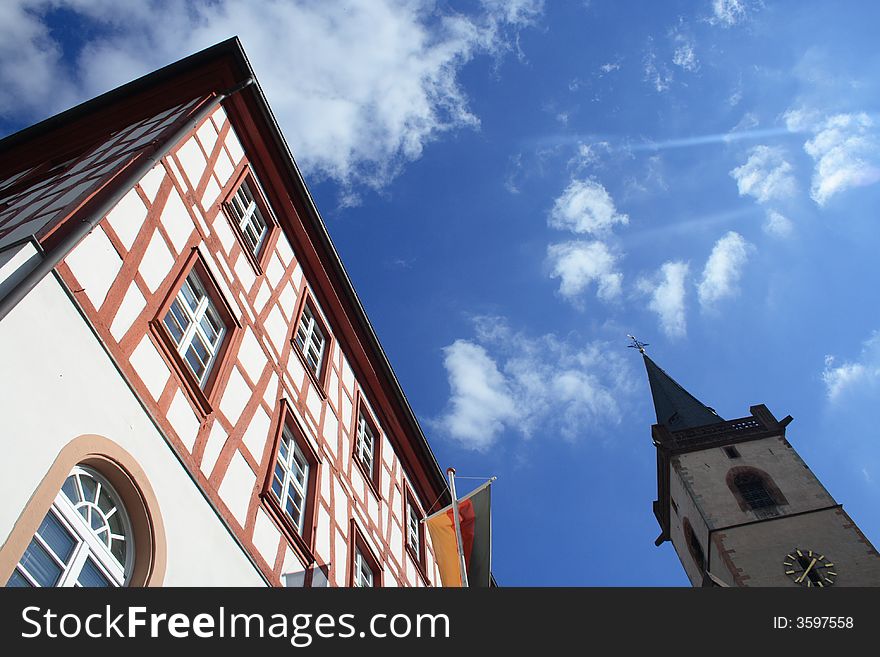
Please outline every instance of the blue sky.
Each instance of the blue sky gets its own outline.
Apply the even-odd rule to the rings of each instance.
[[[232,35],[239,34],[378,334],[442,466],[454,465],[461,476],[498,476],[494,492],[494,572],[505,585],[686,585],[686,578],[669,544],[654,548],[655,454],[650,439],[653,410],[641,360],[627,345],[627,332],[649,343],[650,355],[691,392],[726,418],[742,417],[751,404],[764,403],[779,417],[794,415],[788,434],[796,449],[874,543],[880,542],[880,449],[873,415],[880,398],[880,307],[876,302],[880,165],[876,27],[880,12],[872,3],[715,0],[692,2],[419,2],[261,2],[261,12],[241,0],[196,3],[11,0],[0,9],[0,131],[9,132]]]

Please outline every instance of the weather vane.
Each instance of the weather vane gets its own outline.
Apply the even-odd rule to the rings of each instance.
[[[645,354],[646,352],[644,347],[649,346],[649,343],[644,343],[640,341],[632,335],[628,335],[626,336],[632,340],[632,344],[628,345],[628,348],[634,348],[638,349],[640,353]]]

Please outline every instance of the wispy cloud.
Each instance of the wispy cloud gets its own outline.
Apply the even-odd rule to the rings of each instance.
[[[760,145],[750,149],[748,160],[742,165],[730,171],[730,175],[736,180],[740,196],[750,195],[760,203],[765,204],[773,201],[784,200],[792,197],[796,194],[797,186],[792,165],[787,161],[785,151],[780,147],[775,147]]]
[[[835,196],[849,189],[873,184],[880,181],[880,139],[875,120],[866,113],[839,113],[826,118],[819,118],[819,114],[814,110],[800,108],[791,110],[785,114],[786,125],[791,129],[809,129],[814,136],[804,143],[804,149],[815,162],[811,186],[811,196],[818,205],[824,206]]]
[[[784,238],[789,237],[793,231],[793,224],[790,219],[779,212],[774,210],[768,210],[766,214],[766,219],[762,229],[768,234],[777,237]]]
[[[694,39],[687,32],[683,22],[669,34],[674,48],[672,62],[677,66],[688,72],[695,72],[699,70],[699,62],[696,53],[696,47]]]
[[[716,242],[703,270],[702,277],[697,289],[699,302],[703,308],[710,308],[719,301],[727,297],[735,296],[738,292],[738,283],[741,277],[743,268],[746,263],[751,251],[755,248],[750,243],[746,242],[742,236],[734,231],[729,231]]]
[[[34,113],[59,110],[235,34],[239,35],[301,166],[315,178],[331,178],[343,184],[345,198],[355,198],[352,187],[380,188],[388,184],[406,164],[420,157],[425,146],[448,131],[479,126],[457,77],[462,67],[479,53],[499,57],[516,47],[518,31],[537,21],[543,4],[538,0],[486,0],[470,15],[441,9],[427,3],[408,0],[354,0],[350,2],[260,2],[258,10],[247,0],[221,0],[193,3],[159,1],[139,3],[102,0],[10,0],[4,4],[0,33],[0,111],[34,119]],[[79,35],[86,40],[77,59],[62,57],[64,45],[47,20],[56,11],[70,12],[83,25]],[[296,69],[296,84],[291,84],[292,69]]]
[[[720,25],[723,27],[731,27],[742,22],[747,18],[751,4],[745,0],[712,0],[712,15],[709,19],[709,23]]]
[[[470,449],[484,452],[494,446],[503,434],[528,438],[577,440],[594,434],[597,427],[619,423],[621,418],[620,401],[632,392],[632,374],[625,359],[602,342],[580,344],[576,341],[566,341],[553,334],[533,335],[511,328],[506,319],[499,317],[477,317],[474,322],[475,338],[456,341],[444,349],[444,362],[450,386],[450,397],[444,411],[429,423],[444,434]]]
[[[685,302],[686,288],[685,284],[689,273],[689,265],[681,261],[668,261],[661,266],[659,270],[654,276],[640,279],[637,284],[638,291],[648,296],[648,308],[659,316],[661,330],[669,338],[680,338],[686,336],[686,309]]]
[[[643,61],[643,74],[644,80],[653,86],[656,92],[661,93],[666,91],[671,87],[674,77],[672,72],[664,62],[659,60],[653,43],[653,39],[649,38],[648,45]]]
[[[859,358],[854,361],[847,361],[837,364],[837,358],[831,355],[826,355],[822,375],[822,379],[825,384],[827,397],[832,402],[838,402],[851,395],[858,393],[862,395],[867,394],[873,398],[880,388],[880,331],[874,331],[870,337],[862,344],[862,348]]]

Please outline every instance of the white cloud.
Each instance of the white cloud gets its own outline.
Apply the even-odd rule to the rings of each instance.
[[[852,114],[837,114],[816,125],[814,137],[804,144],[804,150],[814,159],[815,167],[811,187],[811,198],[822,207],[834,196],[851,188],[869,185],[880,180],[880,143],[873,119],[864,113]]]
[[[813,109],[802,107],[787,110],[783,116],[787,129],[791,132],[803,132],[812,130],[818,125],[822,118],[819,112]]]
[[[750,253],[754,247],[744,240],[742,236],[731,230],[716,242],[703,270],[702,278],[698,286],[698,296],[701,306],[710,307],[719,300],[735,295],[738,291],[737,285],[741,276],[743,268],[748,259]]]
[[[712,9],[713,15],[708,21],[713,24],[719,24],[725,27],[730,27],[740,22],[746,18],[747,12],[747,3],[743,0],[712,0]]]
[[[793,231],[793,225],[790,219],[775,210],[769,210],[766,215],[766,220],[762,228],[767,234],[782,238],[790,236]]]
[[[637,284],[637,290],[649,296],[648,308],[659,316],[661,329],[667,337],[674,338],[684,337],[686,333],[685,283],[689,272],[689,264],[679,261],[670,261],[663,264],[657,274],[651,279],[643,278]]]
[[[380,189],[409,162],[418,158],[426,145],[448,131],[478,125],[457,77],[462,66],[481,52],[497,56],[515,47],[517,32],[537,19],[542,7],[540,0],[484,0],[474,14],[464,15],[423,0],[360,0],[325,2],[266,0],[257,8],[246,0],[183,3],[160,0],[140,3],[105,0],[11,0],[0,7],[0,112],[18,112],[30,119],[34,113],[59,110],[231,36],[239,35],[299,164],[310,176],[333,178],[349,188],[358,184]],[[46,23],[47,13],[60,10],[72,12],[84,23],[85,44],[75,61],[62,61],[62,44]]]
[[[742,165],[730,171],[730,175],[736,180],[740,196],[751,195],[760,203],[766,203],[776,200],[783,200],[794,196],[797,190],[797,186],[793,172],[793,167],[785,158],[785,152],[782,148],[760,145],[750,149],[748,160]]]
[[[880,331],[874,331],[869,339],[864,342],[859,359],[854,362],[847,361],[837,366],[835,356],[826,355],[822,377],[825,384],[827,397],[832,402],[839,402],[845,397],[854,394],[867,394],[874,396],[880,385]]]
[[[623,357],[605,344],[597,342],[581,345],[561,340],[553,334],[533,336],[512,329],[502,317],[480,317],[475,320],[475,340],[458,340],[444,350],[451,395],[444,412],[430,424],[468,448],[483,452],[492,447],[504,431],[524,437],[561,437],[567,441],[595,435],[597,427],[619,423],[621,418],[620,401],[632,392],[633,386],[629,366]]]
[[[559,293],[568,300],[577,303],[580,296],[594,281],[598,284],[598,297],[608,302],[620,296],[623,275],[616,269],[617,259],[605,243],[598,241],[571,241],[548,246],[548,259],[551,269],[550,277],[560,279]]]
[[[447,433],[477,450],[484,450],[493,443],[498,433],[507,425],[516,419],[518,411],[506,379],[499,371],[497,365],[482,346],[464,340],[458,340],[444,348],[444,366],[447,371],[451,394],[447,410],[440,422]]]
[[[551,211],[548,222],[551,227],[584,234],[599,235],[607,234],[615,224],[627,224],[629,220],[627,215],[618,212],[611,197],[602,184],[592,179],[572,181],[559,198],[557,198]]]
[[[619,70],[621,66],[619,62],[609,62],[600,66],[599,68],[601,75],[606,75],[611,72]]]

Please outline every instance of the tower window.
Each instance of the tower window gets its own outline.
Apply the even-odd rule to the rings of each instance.
[[[738,489],[743,498],[751,509],[758,509],[777,505],[770,492],[767,489],[762,478],[757,474],[749,472],[734,476],[734,484]]]
[[[683,530],[686,543],[689,551],[701,575],[705,568],[705,558],[703,550],[690,522],[687,518],[683,518]]]
[[[789,504],[770,476],[757,468],[740,466],[730,469],[726,478],[728,486],[734,495],[743,511],[753,511],[760,517],[774,516],[779,514],[778,506]]]
[[[736,447],[731,445],[732,446],[726,446],[723,448],[728,457],[732,459],[740,458],[741,456],[739,452]]]

